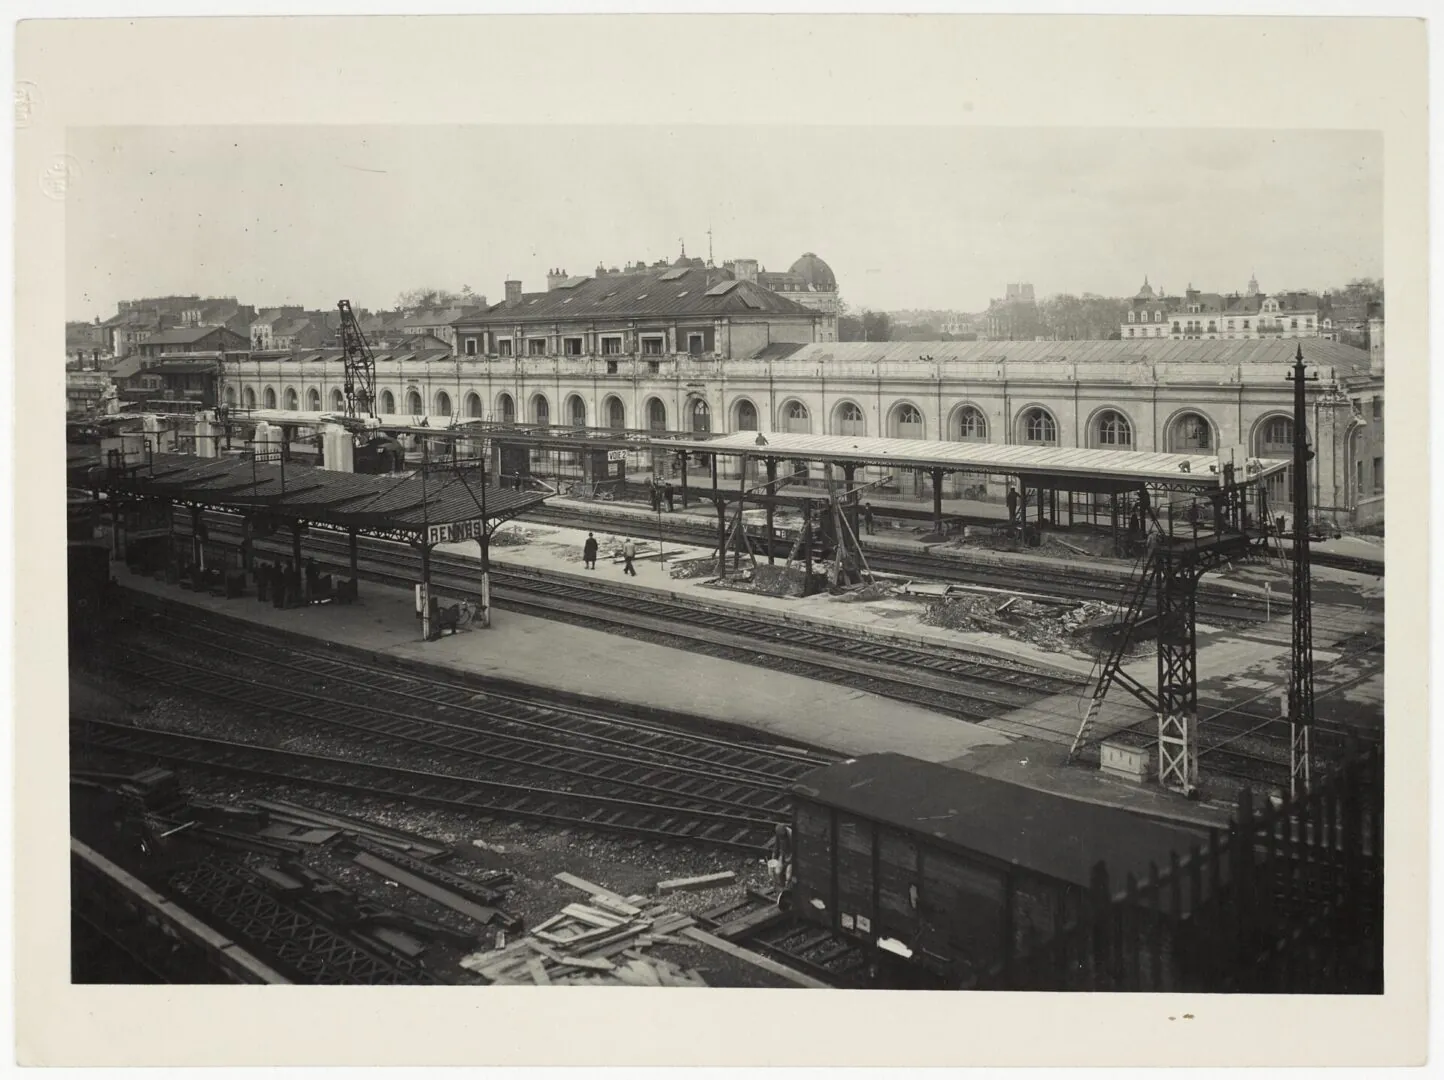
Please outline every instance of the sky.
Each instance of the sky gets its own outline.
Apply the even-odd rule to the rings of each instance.
[[[853,308],[981,310],[1011,282],[1031,282],[1039,297],[1060,293],[1134,294],[1146,276],[1155,288],[1242,291],[1252,273],[1265,291],[1331,287],[1383,274],[1382,136],[1375,132],[1327,131],[889,127],[406,126],[402,127],[176,127],[71,129],[67,147],[80,171],[66,204],[67,319],[108,318],[122,299],[171,294],[234,296],[247,303],[390,308],[403,290],[469,287],[496,303],[509,276],[538,291],[552,266],[579,275],[632,261],[707,254],[710,227],[714,259],[755,258],[768,270],[784,270],[804,252],[816,252],[833,268],[844,300]]]

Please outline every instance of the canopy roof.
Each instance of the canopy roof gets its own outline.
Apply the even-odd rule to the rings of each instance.
[[[416,472],[386,475],[353,474],[300,465],[264,463],[245,456],[204,459],[188,455],[163,454],[112,476],[106,486],[109,491],[227,510],[263,509],[267,514],[284,520],[323,523],[370,533],[420,538],[428,527],[482,519],[493,525],[544,504],[546,494],[482,486],[479,470]]]
[[[1134,487],[1144,483],[1195,489],[1217,487],[1222,483],[1224,460],[1214,455],[1069,448],[1037,445],[838,436],[748,431],[706,440],[676,440],[671,447],[710,453],[912,469],[926,469],[1012,476],[1067,487],[1071,481],[1079,491],[1098,484]],[[1248,459],[1246,476],[1255,479],[1287,468],[1287,461]]]

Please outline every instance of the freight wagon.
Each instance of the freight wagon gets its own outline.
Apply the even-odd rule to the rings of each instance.
[[[870,755],[820,769],[800,779],[793,789],[794,815],[788,900],[800,918],[872,949],[880,968],[901,963],[922,969],[946,986],[964,986],[1043,945],[1076,916],[1100,860],[1120,882],[1127,871],[1145,877],[1151,861],[1166,866],[1171,852],[1184,853],[1201,838],[1191,831],[1153,822],[1121,810],[1078,801],[897,754]]]

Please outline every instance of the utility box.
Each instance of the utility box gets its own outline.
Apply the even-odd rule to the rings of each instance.
[[[1107,774],[1138,783],[1146,782],[1152,777],[1152,753],[1147,748],[1128,745],[1122,743],[1105,741],[1101,746],[1100,770]]]

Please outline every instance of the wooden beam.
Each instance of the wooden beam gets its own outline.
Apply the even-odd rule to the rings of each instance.
[[[702,944],[708,945],[752,965],[804,987],[822,989],[832,989],[828,984],[778,963],[766,957],[731,943],[695,927],[689,927],[680,932],[685,936]]]

